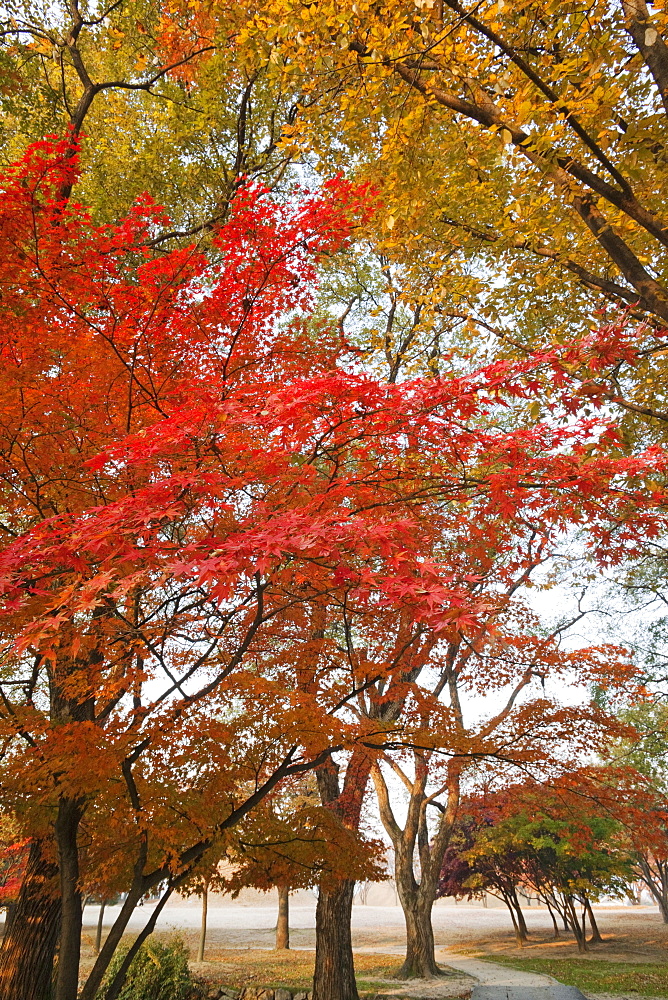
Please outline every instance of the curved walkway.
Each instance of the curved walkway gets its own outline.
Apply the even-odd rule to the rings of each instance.
[[[491,961],[465,957],[445,949],[437,949],[436,956],[438,962],[469,975],[478,980],[481,986],[546,988],[557,984],[557,980],[550,976],[537,973],[530,973],[499,965]]]
[[[479,984],[472,991],[471,1000],[586,1000],[579,989],[562,984],[549,975],[530,973],[498,965],[492,961],[461,957],[444,950],[438,950],[437,960],[478,980]]]

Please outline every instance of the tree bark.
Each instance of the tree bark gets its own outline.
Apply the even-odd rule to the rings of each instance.
[[[448,798],[447,807],[441,807],[441,815],[436,831],[430,841],[426,820],[428,768],[424,754],[415,752],[415,779],[410,784],[410,795],[407,815],[403,829],[395,818],[387,784],[378,765],[372,769],[372,773],[378,800],[381,820],[393,844],[395,855],[395,880],[406,923],[407,950],[405,960],[398,975],[401,979],[418,978],[433,978],[441,974],[435,958],[431,913],[436,895],[439,876],[459,805],[459,776],[461,768],[459,763],[449,765],[447,784]],[[419,854],[419,881],[415,869],[416,846]]]
[[[648,857],[640,856],[638,861],[640,877],[647,887],[658,906],[664,923],[668,924],[668,862],[655,862],[655,871],[653,871]]]
[[[350,925],[355,882],[343,878],[337,885],[321,883],[316,911],[316,949],[313,1000],[359,1000],[355,979]],[[321,803],[331,810],[343,827],[358,831],[362,805],[372,763],[364,751],[351,754],[342,785],[339,779],[339,767],[331,758],[315,771]]]
[[[523,945],[528,939],[528,930],[524,916],[516,891],[513,888],[512,897],[512,904],[516,913],[520,944]]]
[[[588,916],[592,932],[592,935],[588,942],[590,943],[598,944],[603,942],[593,911],[589,898],[585,897],[584,903],[587,916]]]
[[[31,843],[26,871],[11,923],[7,927],[0,951],[0,1000],[51,1000],[55,953],[60,927],[61,903],[57,888],[57,866],[45,857],[43,843],[37,839]]]
[[[399,888],[399,894],[406,924],[406,954],[404,962],[396,976],[400,979],[432,979],[442,974],[435,960],[434,938],[431,917],[433,898],[429,893],[422,893],[418,885],[416,891],[408,892]]]
[[[96,955],[99,955],[101,946],[103,926],[104,914],[106,906],[106,899],[102,898],[100,905],[100,909],[97,924],[94,951]]]
[[[546,900],[546,905],[548,909],[550,916],[552,920],[554,932],[554,938],[556,939],[560,937],[560,933],[557,921],[551,906]]]
[[[577,912],[574,898],[568,895],[565,899],[565,911],[568,915],[570,928],[575,935],[579,953],[583,953],[589,950],[587,945],[586,936],[584,929],[580,922]]]
[[[287,886],[278,886],[278,908],[276,932],[276,950],[286,950],[290,948],[289,915],[289,899],[290,891]]]
[[[316,949],[313,1000],[359,1000],[354,970],[351,935],[351,916],[355,881],[345,880],[332,889],[320,888],[316,912]]]
[[[82,896],[79,883],[78,829],[83,813],[82,802],[63,797],[59,803],[59,808],[55,826],[59,860],[62,912],[61,928],[55,994],[55,1000],[76,1000],[78,992],[78,982],[80,959],[82,924]]]
[[[204,962],[204,957],[207,927],[208,901],[208,882],[206,879],[203,884],[202,895],[201,920],[201,926],[200,933],[197,956],[197,962]]]
[[[503,900],[506,905],[510,915],[517,943],[519,947],[523,947],[524,941],[517,918],[517,913],[513,904],[508,895],[504,893],[502,896]]]

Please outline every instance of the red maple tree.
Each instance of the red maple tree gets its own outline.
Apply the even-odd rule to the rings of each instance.
[[[411,648],[422,635],[449,637],[487,616],[488,604],[461,574],[461,550],[446,543],[500,517],[539,517],[550,532],[587,517],[597,551],[612,560],[640,533],[660,531],[661,513],[636,482],[665,463],[658,450],[634,458],[610,454],[594,420],[506,430],[497,419],[500,408],[534,393],[533,360],[522,366],[500,363],[466,376],[384,385],[345,366],[346,347],[334,329],[310,319],[318,255],[339,249],[368,209],[368,193],[341,182],[283,205],[256,188],[239,195],[231,221],[212,236],[208,254],[193,246],[167,253],[151,249],[152,235],[165,221],[147,200],[116,226],[96,226],[81,207],[61,200],[75,169],[69,143],[42,143],[34,147],[10,175],[0,198],[3,378],[0,382],[0,502],[5,543],[0,554],[0,641],[7,666],[1,687],[0,735],[12,749],[3,762],[2,789],[34,841],[18,908],[38,917],[13,924],[0,957],[0,997],[36,998],[51,974],[54,917],[44,889],[57,861],[62,916],[56,1000],[75,1000],[78,986],[82,884],[127,876],[128,897],[79,996],[92,1000],[138,899],[161,883],[167,887],[106,996],[115,1000],[128,964],[174,889],[187,880],[214,845],[286,777],[316,767],[323,799],[339,823],[354,830],[372,763],[400,722],[394,709],[410,692]],[[397,619],[402,629],[379,655],[356,657],[339,640],[347,627],[376,636]],[[348,967],[334,968],[331,952],[319,955],[318,999],[355,991]],[[360,717],[346,711],[349,703],[376,684],[380,710]],[[321,926],[333,921],[347,892],[319,900]],[[351,751],[342,790],[331,754]],[[410,723],[400,738],[414,741],[420,727]]]

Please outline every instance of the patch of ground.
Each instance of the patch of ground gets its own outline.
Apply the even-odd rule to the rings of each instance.
[[[229,986],[238,989],[246,987],[264,987],[311,991],[315,954],[311,951],[292,950],[279,952],[261,949],[225,949],[214,943],[206,949],[207,962],[199,963],[191,962],[191,967],[197,978],[212,986]],[[443,977],[435,981],[398,982],[394,977],[401,965],[401,957],[394,955],[364,953],[356,956],[355,963],[359,993],[368,1000],[441,1000],[468,997],[475,982],[470,977],[451,969],[444,969]],[[84,940],[83,969],[91,968],[93,959],[91,941]],[[190,949],[192,955],[196,951],[197,934],[187,931],[179,935]],[[170,940],[175,935],[164,931],[154,934],[157,939]]]
[[[629,994],[625,995],[604,993],[586,993],[585,996],[590,1000],[655,1000],[654,996],[651,998],[645,995],[637,994]]]
[[[595,912],[605,943],[593,947],[587,955],[580,956],[572,936],[564,933],[555,941],[549,915],[546,909],[533,906],[525,910],[530,936],[530,942],[522,949],[516,947],[509,917],[505,909],[462,904],[456,906],[438,904],[433,913],[436,945],[450,951],[454,960],[457,953],[494,960],[498,958],[559,960],[576,959],[582,963],[609,963],[637,965],[668,962],[668,926],[663,924],[655,907],[597,906]],[[276,905],[263,906],[226,905],[210,908],[206,958],[215,960],[225,952],[245,953],[274,948]],[[360,948],[376,957],[382,954],[397,965],[405,940],[403,917],[400,907],[355,905],[353,916],[353,942],[359,961],[363,961]],[[165,910],[160,919],[158,937],[178,936],[184,939],[192,954],[196,953],[200,916],[199,906],[195,900]],[[291,913],[291,942],[290,963],[297,962],[298,949],[314,949],[315,904],[295,906]],[[410,992],[403,983],[400,991],[388,984],[381,984],[386,997],[411,996],[425,1000],[463,994],[470,988],[470,979],[462,988],[451,982],[438,983],[438,992],[428,984],[416,985],[417,992]],[[668,987],[657,993],[637,983],[624,994],[616,981],[614,988],[599,984],[582,991],[594,997],[608,993],[617,997],[668,996]],[[97,907],[89,907],[86,912],[84,938],[87,966],[93,961],[91,948],[97,916]],[[148,907],[138,909],[131,928],[135,933],[148,916]],[[111,907],[104,921],[107,927],[116,914]],[[452,986],[453,992],[440,992]]]
[[[600,955],[590,960],[581,957],[575,958],[511,958],[496,954],[495,961],[499,964],[529,972],[534,972],[552,976],[560,982],[578,988],[588,995],[621,995],[668,996],[668,963],[623,963],[616,959],[610,960]]]
[[[530,939],[523,948],[518,948],[511,933],[501,927],[485,927],[483,933],[477,933],[474,926],[467,927],[465,934],[459,933],[456,941],[448,941],[447,946],[453,950],[493,958],[504,956],[522,961],[535,958],[548,960],[575,959],[584,963],[601,961],[630,964],[646,962],[666,963],[668,959],[668,925],[664,924],[657,910],[641,909],[605,908],[596,908],[596,917],[603,939],[603,944],[590,945],[590,950],[583,955],[579,953],[573,935],[561,931],[558,940],[545,920],[530,920]]]

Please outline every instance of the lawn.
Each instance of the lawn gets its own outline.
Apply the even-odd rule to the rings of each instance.
[[[571,959],[533,958],[520,959],[495,956],[493,960],[499,964],[523,970],[551,975],[564,984],[577,987],[585,993],[637,994],[652,996],[668,996],[668,964],[648,963],[631,963],[613,962],[602,959],[583,960],[575,958]]]
[[[233,950],[213,949],[209,959],[216,963],[216,969],[209,965],[205,974],[207,979],[237,988],[251,986],[280,987],[309,990],[312,986],[314,955],[313,951],[291,950],[283,952],[247,949]],[[398,957],[379,954],[360,954],[355,956],[358,987],[362,989],[371,988],[374,980],[393,978],[402,963]]]
[[[282,987],[297,990],[311,990],[314,961],[314,951],[291,950],[284,952],[261,950],[232,950],[212,948],[206,968],[197,967],[197,973],[212,983],[240,988],[249,986]],[[397,956],[357,953],[355,957],[356,979],[361,995],[370,993],[375,994],[382,981],[394,978],[403,960]],[[401,988],[399,984],[392,991],[393,996],[401,996]]]

